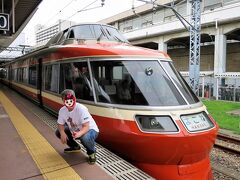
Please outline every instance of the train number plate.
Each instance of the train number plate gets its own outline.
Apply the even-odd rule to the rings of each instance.
[[[208,129],[212,127],[213,125],[211,121],[202,113],[198,113],[200,114],[196,114],[181,116],[181,118],[182,120],[187,129],[192,132],[197,131]]]

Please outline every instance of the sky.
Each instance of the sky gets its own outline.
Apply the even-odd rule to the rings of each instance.
[[[102,0],[43,0],[39,6],[36,12],[33,17],[24,29],[23,31],[25,34],[26,39],[26,43],[31,45],[34,41],[34,29],[35,25],[40,24],[47,26],[54,24],[58,19],[62,19],[72,21],[79,23],[86,22],[97,22],[101,20],[112,16],[125,11],[131,9],[134,3],[134,8],[145,3],[137,0],[104,0],[104,4],[105,5],[101,6]]]

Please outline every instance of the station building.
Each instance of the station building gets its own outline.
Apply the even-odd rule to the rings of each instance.
[[[201,44],[200,77],[199,96],[227,100],[240,101],[240,12],[240,0],[201,0]],[[105,19],[99,22],[115,26],[122,31],[124,36],[134,45],[150,48],[167,52],[173,60],[176,68],[188,81],[189,71],[189,33],[181,22],[177,18],[171,9],[160,6],[154,6],[151,4],[146,4],[141,6],[140,6]],[[174,8],[190,23],[191,5],[191,0],[181,0],[179,1],[174,1]],[[157,0],[156,3],[163,5],[171,5],[172,0]]]

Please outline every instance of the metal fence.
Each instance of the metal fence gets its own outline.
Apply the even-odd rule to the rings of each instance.
[[[201,76],[199,82],[199,88],[197,94],[198,97],[202,98],[206,98],[218,100],[222,100],[231,101],[240,102],[240,78],[239,76],[229,77],[214,77],[213,75],[211,76]],[[183,77],[185,78],[188,83],[189,77]]]
[[[221,100],[235,101],[239,101],[240,103],[240,87],[228,86],[220,86],[218,89],[218,99]]]

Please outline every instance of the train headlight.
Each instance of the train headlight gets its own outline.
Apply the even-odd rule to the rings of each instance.
[[[150,118],[150,126],[153,128],[161,128],[162,129],[163,128],[159,122],[154,118]]]
[[[178,132],[178,129],[174,122],[171,118],[172,117],[166,116],[150,116],[136,115],[136,120],[139,126],[142,131],[153,132]]]

